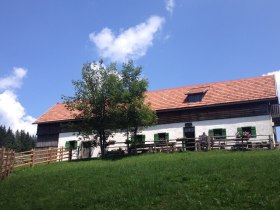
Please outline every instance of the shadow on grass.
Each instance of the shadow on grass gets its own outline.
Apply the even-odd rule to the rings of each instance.
[[[150,153],[144,152],[145,153],[140,153],[122,154],[113,155],[111,154],[106,156],[102,158],[101,157],[78,159],[70,161],[72,162],[81,162],[99,160],[112,161],[116,161],[132,157],[144,155],[149,154],[156,154],[161,152]],[[225,151],[231,153],[248,152],[252,151],[254,150],[239,149],[236,149],[232,150],[219,150],[201,151],[178,151],[174,153],[204,153],[219,152],[223,152]]]
[[[107,155],[104,157],[87,158],[81,159],[71,160],[71,162],[82,162],[87,161],[100,160],[115,161],[124,159],[137,156],[149,154],[155,154],[157,153],[152,153],[145,152],[141,153],[137,153],[123,154],[111,154]]]
[[[90,158],[78,159],[70,161],[71,162],[78,162],[91,161],[98,160],[115,161],[125,159],[131,157],[143,155],[147,154],[148,153],[140,153],[136,154],[126,154],[112,155],[108,155],[102,158],[101,157],[95,158]],[[153,154],[154,153],[150,153],[148,154]]]

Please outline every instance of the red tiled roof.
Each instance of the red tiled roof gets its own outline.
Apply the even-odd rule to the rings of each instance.
[[[150,104],[152,109],[157,111],[175,109],[197,107],[214,105],[235,103],[264,100],[276,100],[277,98],[275,79],[273,75],[265,76],[254,78],[236,80],[199,85],[187,86],[162,90],[147,92],[145,101]],[[55,122],[60,121],[73,120],[74,118],[70,111],[67,110],[64,104],[58,103],[36,120],[34,123],[37,124],[49,122]],[[191,94],[198,91],[199,92],[206,92],[201,102],[186,103],[187,94]]]
[[[202,86],[200,87],[191,88],[186,92],[188,93],[184,93],[187,95],[200,93],[204,93],[208,91],[209,87],[207,86]]]
[[[73,112],[69,111],[65,106],[66,105],[62,103],[58,103],[52,107],[45,113],[37,119],[34,123],[35,124],[37,124],[49,122],[58,122],[68,120],[73,120],[76,118],[72,115],[78,113],[77,111]]]
[[[277,97],[276,92],[276,88],[275,79],[273,75],[271,76],[264,76],[255,78],[236,80],[221,82],[200,85],[188,86],[156,91],[147,92],[146,102],[150,103],[152,109],[159,111],[160,110],[172,109],[185,108],[214,105],[223,104],[242,102],[269,99],[274,99]],[[201,102],[187,103],[185,102],[186,94],[196,88],[199,89],[201,86],[203,90],[207,86],[207,91],[204,96]]]

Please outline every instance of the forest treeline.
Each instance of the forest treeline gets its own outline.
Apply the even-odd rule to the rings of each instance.
[[[12,149],[17,152],[26,151],[31,149],[34,148],[36,140],[36,136],[32,135],[31,135],[23,130],[17,130],[14,132],[10,127],[8,128],[2,125],[0,125],[0,148],[3,147],[10,149]]]

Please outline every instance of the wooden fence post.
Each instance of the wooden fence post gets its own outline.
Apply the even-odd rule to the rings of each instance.
[[[207,139],[207,151],[210,151],[211,149],[211,139],[209,138],[212,138],[208,136]]]
[[[63,159],[63,147],[60,147],[60,154],[59,161],[61,162]]]
[[[61,157],[61,148],[62,147],[58,148],[57,153],[57,159],[59,163],[61,160],[60,161]]]
[[[5,161],[4,176],[5,177],[9,176],[8,175],[8,171],[10,171],[8,169],[9,165],[10,151],[8,150],[6,150],[6,155],[4,153],[4,158],[6,156]]]
[[[2,180],[4,176],[3,175],[2,170],[4,163],[3,165],[4,161],[4,157],[5,149],[3,146],[1,150],[0,148],[0,180]]]
[[[182,140],[182,151],[185,151],[185,147],[186,141]]]
[[[273,141],[271,135],[269,135],[269,149],[273,149],[274,148]]]
[[[12,152],[10,149],[7,153],[6,166],[6,177],[10,176],[9,175],[10,167],[10,161],[12,153]]]
[[[35,163],[35,149],[32,149],[31,152],[31,162],[30,167],[34,167]]]
[[[12,154],[11,158],[12,156],[12,163],[10,169],[10,174],[13,173],[15,160],[15,151],[13,151]]]
[[[7,175],[6,174],[7,178],[12,172],[13,162],[14,160],[13,155],[14,157],[14,152],[15,151],[11,150],[8,152],[7,159],[7,167],[8,165],[6,173]]]
[[[51,161],[51,152],[50,147],[48,147],[48,152],[47,157],[48,165]]]
[[[206,146],[207,142],[206,140],[206,142],[204,141],[200,138],[196,139],[194,136],[194,147],[195,151],[202,151],[204,149],[204,145],[206,150],[207,150],[207,144]]]
[[[73,160],[72,159],[72,147],[70,145],[69,152],[69,161]]]
[[[126,144],[127,142],[127,148],[128,154],[132,153],[130,152],[129,141],[127,139]]]

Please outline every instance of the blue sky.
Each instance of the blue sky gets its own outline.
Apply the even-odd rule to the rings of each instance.
[[[0,123],[15,129],[25,129],[35,133],[34,127],[30,126],[30,122],[37,118],[55,104],[61,101],[61,95],[71,95],[73,91],[72,81],[80,78],[82,65],[87,62],[104,58],[106,64],[114,60],[120,63],[132,57],[136,64],[143,66],[143,74],[149,79],[149,90],[162,89],[181,86],[260,76],[273,71],[279,78],[280,60],[280,0],[274,0],[164,0],[85,0],[81,1],[75,0],[0,0]]]

